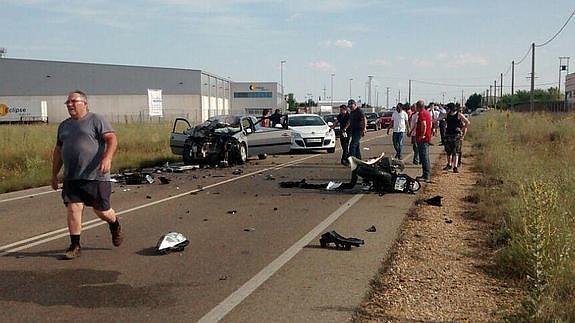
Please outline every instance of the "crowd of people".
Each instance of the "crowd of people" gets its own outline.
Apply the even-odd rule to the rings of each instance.
[[[431,103],[426,106],[424,100],[420,100],[410,106],[399,103],[395,107],[390,125],[387,130],[388,135],[392,130],[392,142],[395,152],[394,158],[400,160],[404,159],[403,152],[404,143],[409,137],[413,152],[412,164],[422,166],[422,175],[417,177],[419,181],[430,182],[431,170],[429,155],[429,146],[433,145],[432,141],[433,137],[440,136],[440,145],[443,145],[447,156],[447,164],[442,170],[451,170],[458,174],[461,163],[461,147],[470,122],[461,112],[459,107],[452,103],[446,105]],[[366,122],[365,115],[362,109],[358,107],[354,100],[349,100],[347,105],[341,105],[334,127],[339,124],[341,131],[340,142],[342,149],[341,164],[348,165],[347,156],[354,156],[361,159],[360,141],[366,132]]]

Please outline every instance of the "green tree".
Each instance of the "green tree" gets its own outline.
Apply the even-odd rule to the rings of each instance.
[[[483,97],[479,94],[475,93],[474,94],[470,96],[467,100],[465,104],[466,109],[471,112],[474,111],[481,106],[482,98]]]

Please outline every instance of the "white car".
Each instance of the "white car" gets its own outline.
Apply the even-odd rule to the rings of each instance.
[[[303,150],[327,150],[328,153],[335,153],[336,138],[334,130],[331,128],[332,124],[331,123],[326,123],[321,116],[314,114],[290,114],[288,117],[288,128],[293,131],[293,136],[291,148],[292,151]]]

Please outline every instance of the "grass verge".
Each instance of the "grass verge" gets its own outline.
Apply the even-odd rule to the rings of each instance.
[[[52,153],[56,138],[57,124],[36,124],[34,125],[0,125],[0,193],[45,185],[49,185],[51,176],[51,167]],[[169,135],[172,124],[166,121],[165,123],[120,124],[113,125],[118,137],[119,145],[118,150],[114,159],[112,172],[129,168],[137,168],[153,166],[167,161],[174,162],[181,158],[171,153],[169,145]]]
[[[520,280],[528,292],[521,311],[508,319],[523,321],[575,321],[575,223],[573,211],[575,204],[575,167],[572,162],[575,158],[575,118],[570,115],[490,112],[472,120],[473,126],[470,136],[478,161],[477,167],[485,174],[478,184],[479,215],[496,226],[489,241],[498,248],[497,262],[501,272]]]

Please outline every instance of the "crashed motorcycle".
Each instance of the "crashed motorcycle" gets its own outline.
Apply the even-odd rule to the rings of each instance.
[[[364,161],[353,156],[348,157],[352,175],[351,181],[349,185],[353,187],[356,185],[359,177],[363,179],[364,185],[369,185],[370,191],[374,191],[381,194],[390,193],[408,193],[413,194],[421,188],[421,184],[417,179],[413,178],[406,174],[401,173],[405,167],[404,163],[400,160],[385,157],[383,153],[378,157],[368,161]]]

